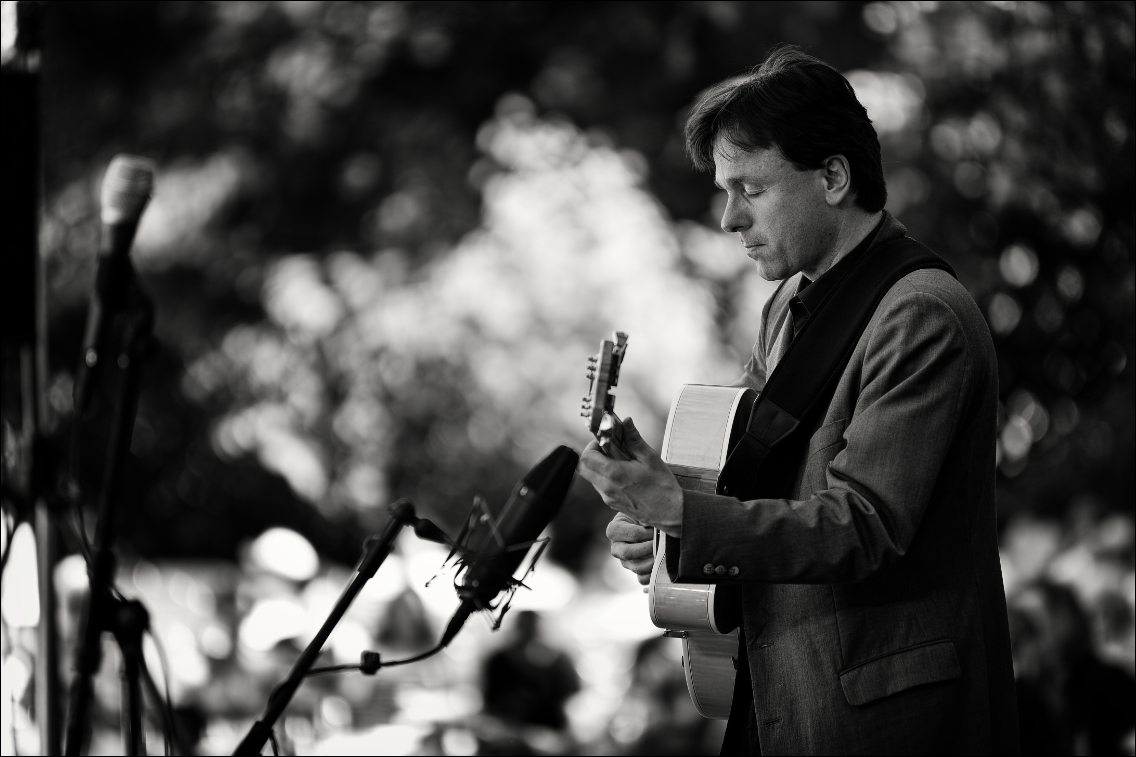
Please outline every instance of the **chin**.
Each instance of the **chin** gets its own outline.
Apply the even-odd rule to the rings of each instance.
[[[756,261],[755,266],[759,275],[764,279],[771,282],[778,281],[789,277],[793,274],[784,269],[784,267],[765,261]]]

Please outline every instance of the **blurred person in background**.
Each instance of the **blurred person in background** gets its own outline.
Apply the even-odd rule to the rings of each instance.
[[[711,739],[720,736],[713,727],[714,721],[701,717],[689,704],[686,683],[682,667],[677,665],[669,652],[670,640],[660,635],[641,642],[636,651],[630,686],[608,728],[615,742],[626,745],[620,753],[631,755],[683,755],[712,753],[717,747],[717,740],[710,744]]]
[[[542,638],[540,616],[531,610],[517,613],[511,636],[502,647],[487,658],[482,671],[482,691],[485,714],[499,720],[506,728],[496,736],[491,735],[483,753],[506,754],[532,754],[535,750],[561,752],[568,751],[569,738],[565,702],[580,689],[580,681],[574,663],[566,653],[554,647]]]
[[[208,726],[209,716],[203,707],[196,703],[183,704],[179,704],[173,708],[173,716],[179,747],[184,750],[183,754],[194,755],[201,754],[200,743],[205,735]]]
[[[421,653],[433,645],[435,633],[421,598],[412,588],[406,588],[393,599],[379,622],[376,637],[381,646],[389,650],[411,654]]]
[[[1090,621],[1073,592],[1067,587],[1042,579],[1026,585],[1009,597],[1010,619],[1014,667],[1020,714],[1022,751],[1028,754],[1132,754],[1132,731],[1136,726],[1136,682],[1129,673],[1100,659],[1093,648]]]
[[[608,528],[613,554],[646,583],[652,568],[652,526],[668,534],[668,571],[672,580],[740,586],[743,617],[732,708],[722,753],[983,754],[1018,752],[1018,726],[1004,591],[997,549],[995,488],[998,370],[988,326],[970,294],[952,275],[940,270],[919,270],[902,277],[880,300],[797,467],[789,498],[745,500],[683,489],[662,459],[626,420],[631,461],[613,460],[591,442],[581,458],[581,471],[618,515]],[[721,227],[738,236],[764,279],[784,282],[766,305],[757,343],[738,383],[760,391],[795,337],[854,263],[880,244],[904,238],[907,230],[883,209],[887,194],[877,133],[848,81],[832,67],[791,47],[779,47],[751,74],[716,86],[695,107],[685,126],[688,152],[728,195]]]

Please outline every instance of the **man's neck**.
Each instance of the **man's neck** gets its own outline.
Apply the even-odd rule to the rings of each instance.
[[[876,226],[882,218],[882,210],[874,213],[859,212],[847,214],[848,218],[841,218],[842,222],[838,227],[833,242],[828,252],[817,261],[814,265],[802,268],[802,272],[810,281],[814,281],[855,248]]]

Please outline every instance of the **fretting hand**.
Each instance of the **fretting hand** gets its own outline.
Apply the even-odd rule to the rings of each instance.
[[[678,481],[663,460],[642,438],[631,419],[622,420],[624,445],[634,459],[628,460],[617,460],[605,454],[595,441],[590,442],[581,455],[578,472],[594,486],[607,506],[628,516],[633,522],[658,529],[677,538],[681,538],[683,494]]]

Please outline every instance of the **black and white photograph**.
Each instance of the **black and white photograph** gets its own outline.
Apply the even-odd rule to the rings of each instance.
[[[3,0],[0,10],[3,123],[0,415],[0,751],[7,755],[1136,755],[1136,2],[1132,1],[395,0]]]

